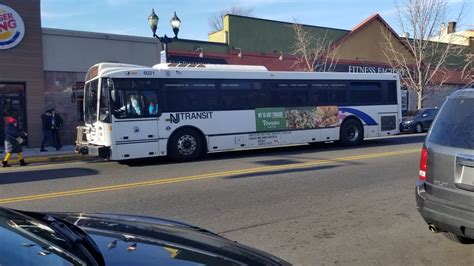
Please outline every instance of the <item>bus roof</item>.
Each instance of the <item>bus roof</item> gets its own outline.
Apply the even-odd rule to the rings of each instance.
[[[176,69],[201,70],[206,70],[237,71],[252,71],[250,72],[259,71],[264,71],[268,72],[267,68],[263,66],[245,65],[235,65],[213,64],[193,64],[171,63],[167,63],[165,64],[158,64],[153,66],[153,68],[158,69],[163,69],[172,70]]]
[[[100,63],[91,67],[88,72],[86,77],[86,81],[96,77],[139,78],[197,78],[232,79],[300,79],[304,80],[317,79],[353,79],[394,80],[398,79],[398,74],[394,73],[358,73],[336,72],[307,72],[285,71],[269,71],[265,66],[233,65],[194,64],[178,64],[174,63],[162,64],[158,64],[151,67],[130,64],[112,63]]]

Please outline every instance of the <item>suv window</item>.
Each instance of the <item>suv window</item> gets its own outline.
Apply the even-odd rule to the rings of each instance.
[[[474,98],[454,98],[448,100],[444,107],[441,110],[428,138],[428,141],[437,144],[445,146],[469,149],[474,149]]]

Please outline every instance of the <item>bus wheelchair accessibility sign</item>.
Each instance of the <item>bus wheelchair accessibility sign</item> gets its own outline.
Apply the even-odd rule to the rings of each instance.
[[[14,47],[20,43],[23,38],[25,34],[25,26],[23,21],[19,14],[14,10],[7,6],[0,4],[0,49],[9,49]]]

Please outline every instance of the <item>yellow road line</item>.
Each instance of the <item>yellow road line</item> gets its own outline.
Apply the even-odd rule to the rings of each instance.
[[[292,169],[302,168],[320,165],[347,161],[351,161],[392,156],[421,152],[420,149],[412,149],[406,150],[379,153],[336,158],[325,160],[316,160],[307,162],[274,166],[260,167],[236,170],[212,173],[181,177],[170,178],[155,180],[130,183],[90,188],[81,189],[40,194],[0,199],[0,204],[48,199],[69,196],[110,191],[121,190],[142,187],[153,186],[199,180],[220,177],[224,177],[240,175]]]

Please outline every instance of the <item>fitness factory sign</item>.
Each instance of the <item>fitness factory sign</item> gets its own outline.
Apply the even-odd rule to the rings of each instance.
[[[17,12],[11,8],[5,5],[0,4],[0,49],[9,49],[14,47],[20,43],[23,38],[25,34],[25,26],[23,20]]]

